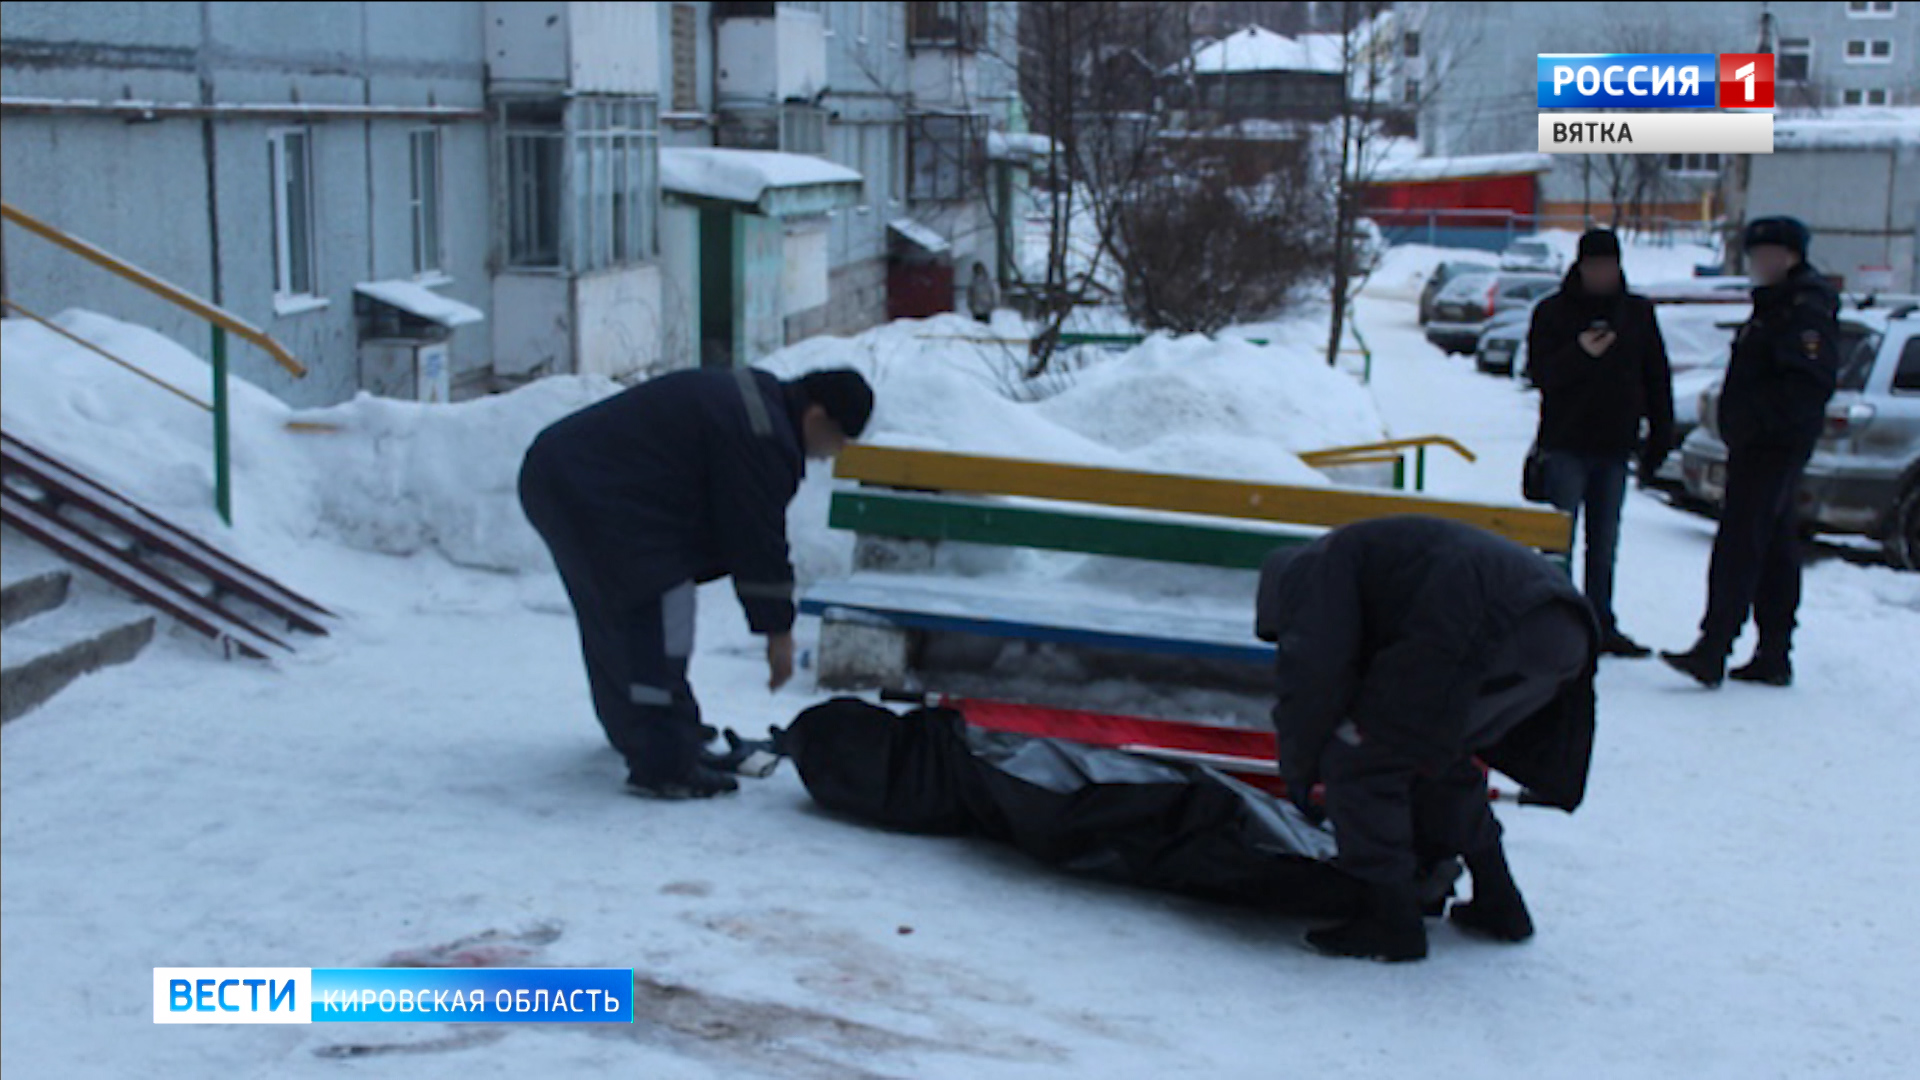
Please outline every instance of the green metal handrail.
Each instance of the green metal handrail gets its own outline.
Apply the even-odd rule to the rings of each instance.
[[[30,215],[9,204],[0,201],[0,214],[7,220],[201,318],[212,326],[212,363],[216,508],[225,524],[232,525],[231,460],[229,438],[229,396],[227,362],[227,333],[231,331],[269,354],[295,378],[304,377],[308,370],[286,349],[262,331],[224,309],[202,299],[90,243]]]

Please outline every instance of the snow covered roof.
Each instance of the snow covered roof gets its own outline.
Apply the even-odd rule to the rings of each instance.
[[[1776,117],[1774,124],[1774,147],[1776,151],[1835,149],[1885,149],[1903,146],[1920,147],[1920,108],[1895,109],[1847,109],[1816,117]]]
[[[1337,74],[1343,69],[1339,35],[1317,34],[1294,38],[1257,26],[1250,26],[1195,50],[1185,65],[1177,66],[1174,71],[1189,70],[1197,74],[1234,74],[1275,71],[1289,71]]]
[[[484,313],[469,305],[434,292],[417,282],[408,280],[387,280],[360,283],[355,286],[356,292],[447,328],[485,321]]]
[[[888,228],[910,242],[931,254],[940,254],[949,250],[950,244],[946,238],[931,228],[913,219],[903,217],[888,221]]]
[[[748,205],[765,210],[766,198],[771,192],[807,188],[840,190],[854,200],[858,195],[863,176],[854,170],[816,156],[783,152],[714,148],[662,148],[659,153],[662,189],[676,194]]]
[[[1553,156],[1539,153],[1511,153],[1455,157],[1434,157],[1384,161],[1372,171],[1372,182],[1421,181],[1519,174],[1536,174],[1550,171],[1553,166]]]
[[[1013,160],[1043,158],[1056,151],[1058,145],[1047,136],[1033,133],[1013,133],[998,131],[990,131],[987,136],[987,154],[991,160]]]

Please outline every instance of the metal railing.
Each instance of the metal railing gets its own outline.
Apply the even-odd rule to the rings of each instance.
[[[0,212],[4,219],[152,293],[207,322],[212,327],[212,401],[210,406],[182,394],[214,414],[215,505],[224,523],[232,525],[232,507],[227,334],[232,333],[262,349],[293,377],[304,377],[308,370],[286,349],[262,331],[224,309],[202,299],[90,243],[1,201]],[[80,342],[129,368],[134,366],[84,341]],[[162,382],[171,391],[179,395],[180,390]],[[10,301],[7,306],[28,314]],[[60,330],[66,337],[79,338]]]
[[[1302,461],[1314,468],[1370,464],[1393,464],[1395,468],[1395,490],[1406,490],[1406,451],[1413,450],[1415,459],[1414,491],[1423,492],[1426,478],[1427,451],[1430,446],[1450,449],[1469,462],[1477,461],[1477,455],[1460,443],[1446,436],[1428,435],[1307,452],[1298,455]]]

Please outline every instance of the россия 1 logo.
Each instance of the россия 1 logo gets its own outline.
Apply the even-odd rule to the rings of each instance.
[[[1709,54],[1537,54],[1537,82],[1538,106],[1543,109],[1567,109],[1584,108],[1707,109],[1715,107],[1716,55]]]
[[[1719,106],[1724,109],[1771,109],[1775,107],[1775,56],[1765,53],[1718,54]]]

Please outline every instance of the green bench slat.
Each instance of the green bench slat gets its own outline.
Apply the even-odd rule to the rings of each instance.
[[[1030,548],[1239,569],[1256,569],[1275,548],[1312,542],[1313,537],[1172,522],[1140,520],[1059,510],[991,505],[961,500],[861,492],[837,492],[831,500],[830,526],[869,535]]]

